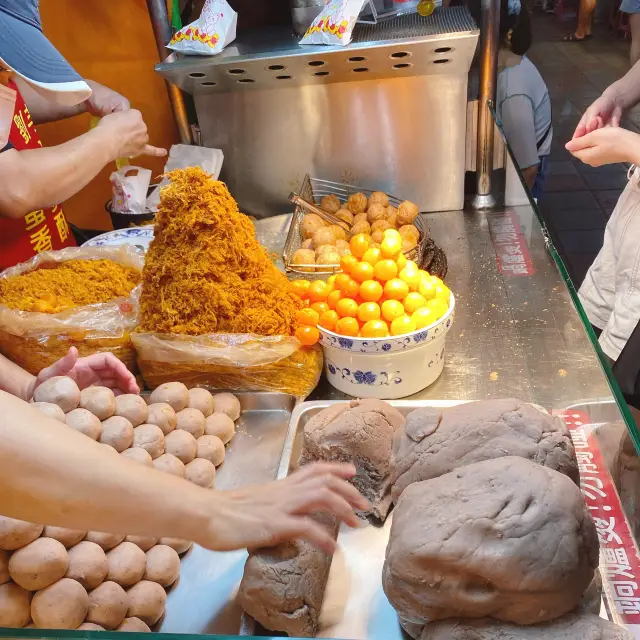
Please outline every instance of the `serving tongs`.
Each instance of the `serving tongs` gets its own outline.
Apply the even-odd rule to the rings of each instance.
[[[337,225],[344,229],[347,239],[350,239],[353,235],[348,224],[344,221],[329,213],[323,210],[316,205],[304,199],[297,192],[293,192],[288,197],[289,201],[301,207],[307,213],[312,213],[320,217],[331,225]]]

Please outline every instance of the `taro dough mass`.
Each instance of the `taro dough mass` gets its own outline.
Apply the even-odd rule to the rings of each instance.
[[[296,540],[272,548],[259,550],[251,553],[246,563],[238,594],[238,601],[247,613],[268,630],[287,632],[291,637],[313,637],[317,631],[319,617],[332,559],[303,540]],[[336,535],[338,527],[335,519],[325,515],[317,515],[313,517]]]
[[[144,466],[153,466],[153,459],[149,453],[146,449],[135,447],[124,450],[120,455],[133,461]],[[134,437],[135,435],[135,429],[134,431]]]
[[[175,429],[177,422],[176,413],[170,405],[166,403],[156,403],[148,405],[148,410],[147,423],[156,425],[162,430],[164,435],[166,435]]]
[[[142,424],[147,420],[148,408],[144,399],[138,395],[132,394],[123,394],[115,398],[116,408],[115,415],[125,418],[131,422],[132,426],[136,427]]]
[[[99,440],[102,430],[102,426],[100,420],[88,410],[82,408],[78,408],[69,412],[66,416],[66,424],[73,429],[85,435],[94,440]]]
[[[219,413],[224,413],[230,417],[234,421],[240,417],[241,411],[241,406],[238,398],[232,394],[228,393],[220,393],[213,396],[214,412]]]
[[[80,402],[80,391],[75,381],[68,377],[62,376],[55,376],[45,381],[35,389],[33,398],[37,402],[49,402],[57,405],[66,413],[78,407]]]
[[[64,577],[67,571],[69,563],[68,553],[63,544],[51,538],[40,538],[15,552],[9,560],[9,572],[12,578],[17,584],[25,589],[32,591],[43,589]]]
[[[80,407],[89,411],[96,416],[99,420],[103,421],[111,417],[115,414],[116,406],[115,396],[112,390],[103,386],[92,386],[82,390],[80,396]]]
[[[21,548],[32,542],[38,538],[42,532],[44,528],[43,526],[3,516],[0,516],[0,549],[11,551]]]
[[[169,433],[165,438],[165,450],[167,454],[172,454],[185,464],[187,464],[196,457],[197,448],[196,439],[187,431],[177,429]]]
[[[208,390],[196,387],[189,390],[189,400],[188,407],[196,409],[202,412],[205,418],[213,413],[213,396]]]
[[[177,422],[176,429],[187,431],[197,439],[204,434],[205,426],[205,417],[200,410],[191,408],[186,408],[176,414]]]
[[[102,422],[102,432],[100,438],[100,442],[108,445],[120,453],[131,446],[133,442],[134,430],[131,422],[127,419],[121,416],[114,416]]]
[[[215,466],[210,460],[203,458],[196,458],[186,465],[184,466],[185,476],[186,479],[195,484],[204,488],[213,488],[215,480],[216,470]]]
[[[412,484],[403,492],[395,509],[383,573],[383,589],[402,621],[411,625],[453,617],[477,618],[486,617],[526,625],[552,620],[574,609],[592,580],[598,561],[598,541],[596,531],[579,489],[567,476],[522,458],[504,457],[467,466],[435,479]]]
[[[7,583],[10,579],[8,564],[10,556],[9,552],[0,549],[0,585]]]
[[[0,627],[21,628],[28,624],[31,616],[30,612],[31,594],[14,583],[9,582],[5,584],[0,585]]]
[[[451,619],[426,626],[419,640],[632,640],[633,636],[623,628],[596,615],[585,613],[572,613],[550,622],[531,626],[521,626],[489,619],[465,620]]]
[[[162,586],[154,582],[142,580],[126,592],[129,600],[128,616],[138,618],[148,625],[153,625],[161,618],[164,613],[166,604],[166,592]]]
[[[134,434],[133,447],[143,449],[154,459],[159,457],[164,454],[165,444],[163,431],[158,426],[149,424],[142,424],[134,428]]]
[[[129,606],[129,600],[127,594],[121,586],[111,581],[103,582],[103,583],[95,589],[89,595],[89,609],[87,617],[87,621],[95,624],[98,624],[107,629],[112,629],[121,624],[125,617]]]
[[[97,588],[105,579],[108,572],[108,565],[106,556],[104,550],[94,542],[84,541],[71,548],[68,552],[69,564],[66,577],[77,580],[80,584],[88,590]]]
[[[142,579],[145,571],[146,563],[146,558],[145,553],[138,546],[133,543],[124,541],[107,553],[108,569],[107,580],[115,582],[123,587],[128,587],[134,585]]]
[[[221,413],[213,413],[205,419],[205,435],[214,436],[218,437],[225,445],[232,439],[235,434],[235,423],[228,415]]]
[[[64,413],[61,408],[57,405],[49,402],[34,402],[29,405],[33,408],[38,409],[42,413],[50,417],[63,423],[67,421]]]
[[[82,540],[83,540],[87,532],[83,531],[51,526],[46,526],[42,534],[45,538],[52,538],[63,544],[67,549],[77,544]]]
[[[183,383],[177,382],[165,383],[156,388],[151,394],[150,399],[150,403],[166,403],[170,405],[176,413],[187,407],[189,400],[189,393],[187,388]]]
[[[31,603],[31,617],[38,628],[51,629],[76,629],[85,619],[89,606],[89,598],[85,589],[75,580],[64,578],[35,594]]]
[[[504,456],[519,456],[565,474],[578,484],[579,477],[576,456],[567,428],[560,419],[544,414],[529,404],[513,399],[500,399],[463,404],[449,409],[421,408],[409,414],[403,431],[399,432],[394,443],[395,466],[393,476],[392,496],[395,502],[406,487],[412,483],[438,477],[453,470],[473,463]]]
[[[330,406],[311,418],[304,428],[304,439],[301,463],[316,461],[350,462],[356,465],[357,474],[351,481],[356,487],[372,504],[372,510],[366,514],[383,520],[387,515],[390,505],[390,480],[392,469],[392,446],[395,432],[404,426],[405,418],[387,403],[377,400],[357,400],[352,402]]]
[[[166,453],[152,461],[154,467],[161,472],[184,478],[185,476],[185,466],[183,462],[173,454]]]

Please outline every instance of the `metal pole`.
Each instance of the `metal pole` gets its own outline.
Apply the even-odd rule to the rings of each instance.
[[[165,47],[172,37],[171,25],[170,26],[166,4],[166,0],[146,0],[160,59],[161,61],[172,52]],[[178,86],[166,80],[167,88],[175,122],[178,129],[179,137],[182,144],[192,144],[192,136],[183,96],[181,91]]]
[[[495,205],[495,199],[492,194],[491,181],[493,166],[494,132],[494,121],[489,108],[489,101],[495,102],[496,81],[499,40],[500,0],[481,0],[481,65],[477,136],[476,179],[476,194],[472,203],[473,208],[478,209],[490,208]]]

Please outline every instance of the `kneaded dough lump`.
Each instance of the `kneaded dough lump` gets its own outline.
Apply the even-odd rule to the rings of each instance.
[[[221,440],[215,436],[203,436],[197,439],[197,458],[201,458],[210,461],[213,465],[218,466],[224,461],[225,455],[225,447]]]
[[[89,597],[85,589],[76,581],[68,578],[64,578],[35,594],[31,603],[31,617],[38,628],[45,629],[77,629],[85,619],[89,606]]]
[[[65,576],[69,563],[68,553],[63,544],[54,539],[42,537],[15,552],[9,560],[9,572],[13,580],[20,586],[30,591],[35,591],[47,587]]]
[[[165,452],[173,455],[186,464],[187,464],[196,457],[197,448],[196,439],[187,431],[175,429],[165,437]]]
[[[54,539],[63,544],[67,549],[77,544],[82,540],[83,540],[87,532],[83,531],[51,526],[46,526],[42,534],[45,537]]]
[[[185,464],[178,458],[174,454],[166,453],[152,461],[154,467],[159,471],[180,477],[185,477]]]
[[[186,408],[177,413],[176,416],[177,420],[176,429],[189,432],[193,437],[198,438],[204,434],[205,426],[205,417],[199,409]]]
[[[117,627],[116,631],[123,632],[148,633],[152,632],[148,625],[138,618],[132,617],[128,617],[130,618],[125,618],[121,625]]]
[[[240,417],[241,411],[241,407],[239,399],[235,395],[228,393],[220,393],[213,396],[214,410],[217,413],[222,413],[227,415],[234,421]]]
[[[129,599],[124,589],[119,585],[111,581],[104,582],[89,594],[89,609],[87,617],[88,622],[100,625],[106,629],[113,629],[122,623],[126,615],[129,604]]]
[[[124,535],[99,532],[88,532],[85,540],[95,543],[106,551],[112,549],[121,543],[125,537]]]
[[[5,584],[0,585],[0,627],[17,628],[21,628],[28,624],[31,617],[31,594],[26,590],[13,583],[10,582]]]
[[[144,576],[144,580],[155,582],[166,588],[174,583],[180,574],[180,559],[178,553],[172,548],[166,545],[157,545],[146,551],[146,568]]]
[[[175,429],[177,422],[176,412],[174,410],[170,405],[165,402],[159,402],[148,405],[148,410],[147,423],[158,426],[162,430],[164,435],[166,435]]]
[[[183,383],[177,382],[169,382],[161,385],[152,392],[150,398],[151,404],[167,404],[176,412],[181,411],[188,406],[189,398],[189,393],[187,388]]]
[[[134,428],[134,434],[133,447],[143,449],[150,455],[153,460],[163,455],[165,448],[165,440],[164,435],[161,429],[155,425],[147,424],[143,424]]]
[[[57,420],[63,423],[67,421],[64,413],[62,409],[57,405],[49,402],[33,402],[30,406],[36,409],[47,416]]]
[[[185,478],[195,484],[204,488],[212,488],[214,484],[216,472],[215,465],[209,460],[202,458],[196,458],[186,465],[185,466]]]
[[[192,408],[201,411],[205,418],[213,413],[213,395],[206,389],[196,387],[189,390],[189,399],[188,408]]]
[[[102,431],[100,437],[100,442],[110,446],[120,453],[132,445],[134,437],[134,430],[133,426],[129,420],[121,416],[114,416],[102,422]]]
[[[508,622],[528,625],[551,620],[574,610],[592,580],[598,561],[599,548],[597,534],[579,488],[566,476],[522,458],[506,457],[472,464],[435,479],[412,484],[403,492],[395,509],[383,572],[383,589],[402,621],[413,625],[454,617],[489,617]]]
[[[392,470],[392,453],[394,434],[404,426],[405,419],[399,412],[388,404],[379,400],[356,400],[349,403],[340,403],[324,409],[310,419],[304,428],[304,437],[301,464],[317,461],[353,463],[357,470],[356,476],[350,481],[373,505],[369,513],[379,519],[385,519],[391,504],[390,488],[389,484]]]
[[[128,542],[134,543],[144,551],[146,552],[151,548],[158,543],[158,538],[139,536],[133,535],[129,535],[124,539]]]
[[[81,408],[77,408],[66,414],[66,424],[73,429],[94,440],[98,440],[102,432],[102,424],[98,418],[88,410]]]
[[[94,589],[100,585],[106,578],[108,571],[108,563],[104,550],[98,545],[92,542],[84,541],[71,548],[68,552],[69,563],[66,577],[77,580],[80,584],[88,590]]]
[[[139,395],[131,394],[123,394],[115,398],[115,404],[116,406],[115,415],[125,418],[135,427],[145,422],[147,418],[148,408],[146,402]]]
[[[45,381],[36,388],[34,394],[34,400],[37,402],[47,402],[58,405],[65,413],[67,413],[78,407],[80,402],[80,391],[75,381],[68,377],[64,376],[55,376]]]
[[[200,168],[192,167],[168,173],[170,184],[163,188],[155,224],[155,237],[146,255],[140,304],[140,328],[144,331],[193,335],[216,333],[251,333],[261,335],[293,335],[296,325],[296,316],[303,303],[291,290],[288,279],[273,263],[266,249],[256,240],[253,223],[239,211],[225,184],[214,180]]]
[[[221,413],[213,413],[205,419],[205,435],[214,436],[218,437],[224,444],[228,444],[235,434],[235,423],[227,414]]]
[[[392,495],[395,502],[404,489],[411,483],[438,477],[453,470],[473,463],[504,456],[519,456],[563,473],[578,484],[579,476],[576,455],[568,430],[560,419],[543,413],[527,403],[512,399],[500,399],[462,404],[449,409],[425,408],[418,409],[409,414],[403,431],[396,437]]]
[[[145,448],[131,448],[124,450],[120,455],[145,466],[153,466],[153,460],[151,456]]]
[[[4,550],[0,550],[0,585],[7,583],[10,579],[8,565],[10,554]]]
[[[43,526],[3,516],[0,516],[0,549],[11,551],[21,548],[39,538],[44,528]]]
[[[107,553],[108,569],[107,580],[115,582],[123,587],[132,586],[141,580],[144,574],[146,565],[146,557],[144,552],[136,545],[130,542],[124,541]]]
[[[129,601],[128,616],[140,619],[148,625],[153,625],[161,618],[164,612],[166,604],[166,592],[162,586],[154,582],[143,580],[134,585],[127,593]]]
[[[107,259],[95,260],[78,259],[72,260],[0,280],[0,302],[12,309],[53,314],[74,307],[107,302],[118,297],[127,297],[140,280],[140,273],[134,269],[126,267]]]
[[[91,412],[101,421],[105,420],[111,417],[115,414],[116,406],[115,396],[112,390],[103,386],[92,386],[82,390],[80,398],[80,407]]]

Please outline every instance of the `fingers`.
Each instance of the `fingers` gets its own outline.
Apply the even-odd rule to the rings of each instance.
[[[586,113],[581,119],[577,126],[572,138],[573,139],[579,138],[583,136],[587,133],[587,125],[588,119]]]
[[[277,527],[276,539],[273,544],[278,544],[285,541],[297,539],[304,539],[327,555],[332,555],[335,551],[337,543],[325,528],[310,518],[292,517],[283,520]]]
[[[37,377],[37,381],[36,386],[49,379],[56,376],[63,376],[68,374],[74,367],[78,359],[78,352],[75,347],[71,347],[65,356],[48,367],[40,371]]]
[[[575,153],[586,148],[593,146],[593,137],[591,133],[588,133],[580,137],[570,140],[565,146],[565,148],[575,155]]]
[[[324,476],[328,474],[333,475],[340,478],[349,479],[356,475],[356,469],[353,464],[337,463],[317,462],[312,464],[306,465],[292,476],[291,477],[305,478],[310,477]]]
[[[154,147],[150,145],[145,145],[140,155],[146,155],[156,157],[163,157],[167,155],[167,151],[166,149]]]
[[[126,393],[132,393],[137,394],[140,390],[134,376],[120,360],[111,353],[102,353],[92,355],[78,360],[77,366],[87,370],[91,371],[90,379],[98,378],[100,385],[115,389],[120,389]]]
[[[316,489],[298,497],[297,509],[295,505],[296,500],[292,500],[294,508],[293,511],[296,515],[310,515],[317,512],[327,513],[332,514],[352,528],[357,527],[360,523],[360,519],[356,516],[350,503],[337,493],[326,487]]]
[[[610,120],[611,124],[611,126],[618,127],[620,126],[620,122],[622,114],[622,110],[618,108],[616,108],[613,113]]]

